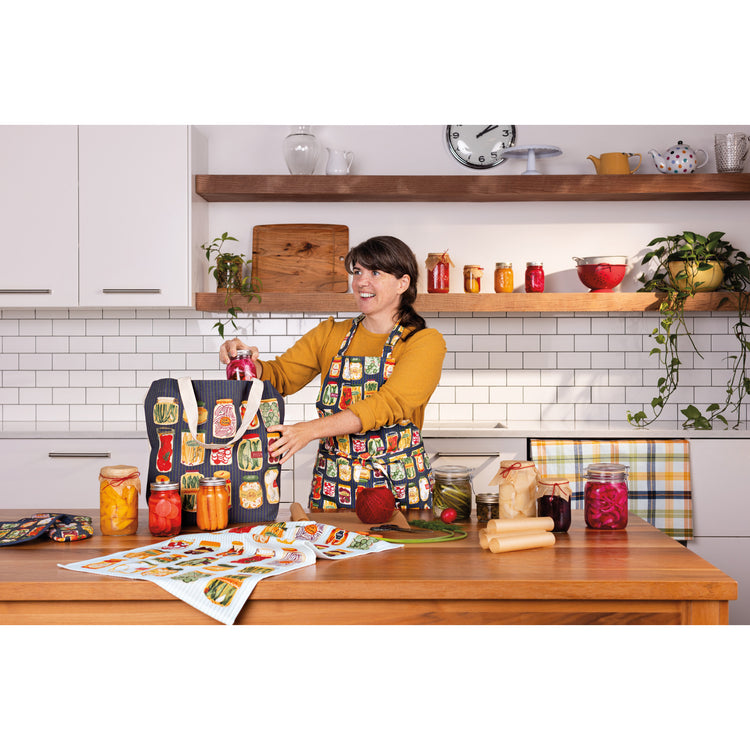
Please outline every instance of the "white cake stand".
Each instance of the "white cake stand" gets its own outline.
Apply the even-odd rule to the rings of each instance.
[[[558,147],[545,145],[531,145],[527,146],[514,146],[503,150],[502,157],[523,158],[527,158],[527,169],[521,174],[526,175],[539,175],[542,173],[536,170],[536,159],[539,158],[558,156],[562,154],[562,150]]]

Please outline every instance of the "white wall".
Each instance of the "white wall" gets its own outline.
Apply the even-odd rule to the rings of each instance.
[[[490,270],[496,261],[511,260],[519,281],[527,259],[541,259],[546,267],[549,291],[584,291],[575,274],[572,255],[623,254],[636,260],[652,237],[689,229],[704,233],[721,229],[737,247],[750,250],[747,202],[458,203],[211,203],[207,241],[227,230],[249,251],[254,224],[308,222],[348,224],[351,244],[376,234],[395,234],[409,243],[421,261],[427,253],[449,249],[458,268],[452,275],[452,291],[461,291],[460,266],[478,262]],[[648,334],[658,323],[654,313],[566,314],[440,314],[427,321],[444,333],[449,349],[442,380],[427,411],[427,420],[620,419],[652,398],[659,372]],[[212,329],[216,316],[188,310],[4,310],[0,311],[0,419],[6,425],[13,422],[72,423],[104,427],[142,419],[142,397],[151,380],[163,376],[224,377],[216,353],[219,341]],[[663,150],[680,140],[708,151],[711,159],[702,172],[715,171],[712,149],[714,132],[750,131],[747,125],[629,127],[519,126],[517,144],[553,144],[564,149],[564,156],[537,162],[545,173],[594,173],[588,154],[622,150],[644,153],[643,173],[655,172],[647,150]],[[399,127],[314,127],[322,145],[355,151],[355,173],[470,174],[446,152],[442,125]],[[680,390],[662,418],[673,421],[687,403],[706,404],[722,399],[727,355],[735,352],[728,313],[704,313],[693,317],[704,359],[686,352]],[[208,138],[210,173],[287,173],[280,148],[288,126],[198,126]],[[280,352],[324,316],[255,314],[241,317],[239,335],[269,354]],[[317,387],[313,384],[289,400],[289,420],[312,417]],[[521,162],[509,160],[487,174],[519,174],[524,168]],[[625,291],[636,289],[632,270],[621,287]],[[489,273],[483,282],[483,292],[493,293]]]

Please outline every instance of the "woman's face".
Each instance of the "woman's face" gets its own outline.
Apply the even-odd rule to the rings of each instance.
[[[382,313],[389,313],[393,317],[398,309],[401,295],[409,286],[409,276],[405,275],[399,278],[383,271],[365,269],[357,263],[353,267],[352,289],[360,311],[366,315],[373,316]]]

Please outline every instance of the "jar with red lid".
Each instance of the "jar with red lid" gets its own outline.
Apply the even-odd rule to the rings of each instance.
[[[179,491],[179,483],[165,482],[150,483],[150,493],[148,502],[149,512],[149,530],[152,535],[162,537],[174,536],[180,532],[181,528],[182,501]]]
[[[537,261],[532,261],[526,263],[525,282],[525,291],[528,293],[540,293],[544,291],[544,287],[545,277],[542,263]]]
[[[236,351],[236,356],[231,359],[226,368],[227,375],[227,379],[232,380],[250,380],[256,377],[256,369],[254,363],[252,362],[250,350],[240,349]]]
[[[450,266],[453,265],[447,251],[443,253],[429,253],[425,262],[427,273],[427,289],[428,293],[448,293],[450,286]]]

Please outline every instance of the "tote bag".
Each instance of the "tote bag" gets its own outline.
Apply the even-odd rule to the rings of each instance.
[[[150,448],[148,484],[158,481],[178,482],[183,505],[183,526],[196,525],[196,500],[201,477],[221,477],[227,479],[230,498],[229,523],[265,523],[276,519],[280,498],[280,464],[271,459],[268,450],[269,426],[284,423],[284,403],[282,397],[269,382],[255,379],[249,381],[199,380],[165,378],[152,382],[145,400],[145,415]]]

